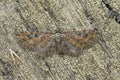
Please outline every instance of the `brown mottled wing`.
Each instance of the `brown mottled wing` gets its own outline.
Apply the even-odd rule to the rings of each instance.
[[[99,36],[97,31],[90,29],[89,30],[77,31],[67,32],[62,34],[60,33],[52,34],[46,33],[44,32],[39,34],[41,35],[37,36],[34,36],[34,34],[30,34],[29,32],[23,32],[17,35],[18,43],[25,49],[33,51],[37,51],[36,50],[40,52],[38,53],[49,53],[53,50],[55,50],[60,54],[64,54],[76,56],[80,54],[83,50],[88,49],[90,48],[98,42]]]
[[[44,53],[50,53],[52,49],[53,51],[55,44],[54,40],[55,38],[52,34],[44,33],[43,33],[39,36],[40,40],[41,41],[38,41],[36,46],[34,46],[38,48],[36,49],[40,49],[38,50]]]
[[[39,51],[44,52],[48,52],[50,49],[52,45],[52,40],[53,42],[52,35],[51,34],[45,33],[44,32],[40,34],[40,35],[36,37],[37,36],[29,37],[34,34],[30,34],[29,32],[23,32],[17,35],[18,42],[22,47],[22,48],[32,51],[38,50],[39,48]]]
[[[99,36],[97,32],[95,30],[89,29],[90,30],[77,31],[69,32],[65,33],[63,37],[62,38],[61,44],[59,48],[57,49],[59,53],[60,54],[64,54],[76,56],[80,54],[83,50],[88,49],[92,47],[94,46],[92,45],[94,45],[98,42]]]

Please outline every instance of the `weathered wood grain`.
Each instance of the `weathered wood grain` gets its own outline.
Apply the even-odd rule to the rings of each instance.
[[[0,80],[120,80],[120,28],[120,24],[116,23],[114,19],[111,19],[107,17],[107,9],[103,3],[101,1],[103,0],[0,0]],[[85,4],[93,17],[95,21],[95,24],[102,35],[106,42],[105,46],[108,46],[112,56],[110,59],[107,54],[104,50],[103,50],[99,44],[97,44],[93,47],[87,51],[84,51],[82,55],[75,57],[64,55],[60,56],[60,55],[55,54],[46,58],[38,57],[36,56],[45,55],[41,53],[40,54],[39,50],[36,52],[32,52],[22,49],[20,45],[17,42],[16,38],[16,34],[17,34],[24,31],[35,32],[34,34],[40,35],[39,34],[39,32],[45,31],[46,32],[54,33],[57,31],[65,32],[75,30],[91,29],[92,27],[86,17],[84,13],[83,6]],[[110,0],[110,4],[116,11],[120,12],[120,5],[119,0]],[[87,1],[87,3],[84,2]],[[55,53],[55,51],[52,52]]]

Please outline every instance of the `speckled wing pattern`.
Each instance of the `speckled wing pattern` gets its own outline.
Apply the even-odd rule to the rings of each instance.
[[[63,37],[61,45],[61,48],[63,48],[61,51],[63,51],[63,54],[68,54],[69,56],[69,54],[74,56],[75,55],[79,55],[83,50],[88,49],[92,47],[98,42],[99,38],[99,37],[98,33],[94,30],[89,29],[89,30],[78,31],[68,32],[65,34],[64,33],[65,37]],[[58,52],[60,49],[60,48],[58,48]],[[67,50],[64,50],[65,49]],[[64,52],[65,51],[67,52]]]
[[[61,33],[57,33],[53,34],[45,32],[41,32],[39,36],[36,36],[28,32],[22,32],[18,34],[17,33],[17,38],[18,42],[22,48],[32,51],[34,51],[38,50],[44,53],[48,53],[54,50],[60,54],[76,55],[79,55],[83,50],[88,49],[92,47],[97,43],[99,39],[99,35],[97,31],[94,29],[90,29],[86,30],[76,31],[72,31]]]

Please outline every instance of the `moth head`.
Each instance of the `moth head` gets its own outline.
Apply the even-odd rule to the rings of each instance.
[[[61,44],[62,41],[65,35],[66,34],[57,33],[54,35],[54,39],[56,43],[57,44],[59,44],[57,45]]]
[[[89,34],[85,31],[87,30],[82,30],[80,36],[83,37],[87,37],[88,35]]]

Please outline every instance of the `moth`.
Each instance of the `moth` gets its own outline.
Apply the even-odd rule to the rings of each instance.
[[[97,33],[96,29],[87,29],[89,30],[73,31],[66,32],[60,33],[56,33],[52,34],[54,33],[41,32],[39,36],[38,34],[37,37],[35,34],[28,32],[22,32],[16,35],[18,42],[21,47],[30,51],[35,51],[39,50],[40,53],[44,53],[46,54],[51,52],[52,51],[56,51],[58,54],[63,55],[71,55],[75,56],[81,54],[83,50],[86,50],[92,47],[99,41],[99,36],[100,38],[98,31]]]

